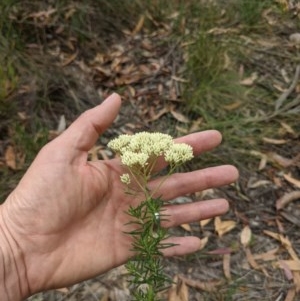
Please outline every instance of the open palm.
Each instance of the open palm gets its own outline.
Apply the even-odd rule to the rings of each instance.
[[[124,213],[130,204],[140,201],[138,196],[132,198],[124,193],[124,187],[119,178],[123,171],[118,159],[93,162],[87,162],[87,154],[103,131],[111,124],[118,113],[121,102],[118,95],[114,94],[99,106],[84,113],[61,135],[43,148],[19,184],[2,207],[2,215],[9,233],[18,244],[24,259],[24,265],[31,293],[47,289],[65,286],[93,277],[125,262],[132,255],[130,249],[130,237],[123,232],[129,217]],[[189,193],[230,183],[237,178],[237,170],[231,166],[221,166],[171,176],[164,184],[159,193],[167,200]],[[195,221],[224,213],[228,207],[226,200],[218,199],[213,201],[197,202],[178,206],[170,205],[165,208],[170,219],[162,226],[171,227],[183,223]],[[213,148],[221,142],[221,135],[215,131],[206,131],[179,138],[178,141],[190,144],[193,148],[195,155]],[[166,256],[185,254],[196,251],[200,243],[197,237],[171,238],[178,245],[166,250]],[[149,187],[155,187],[158,180],[153,180]],[[161,160],[158,168],[163,168],[166,164]]]

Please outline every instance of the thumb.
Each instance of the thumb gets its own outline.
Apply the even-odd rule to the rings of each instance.
[[[118,114],[121,104],[121,99],[119,95],[114,93],[107,98],[99,105],[91,109],[86,111],[74,121],[64,133],[57,138],[62,139],[61,143],[70,150],[72,150],[74,155],[78,157],[78,152],[80,153],[84,152],[85,153],[91,149],[96,142],[98,138],[112,123]],[[75,157],[69,158],[71,161]]]

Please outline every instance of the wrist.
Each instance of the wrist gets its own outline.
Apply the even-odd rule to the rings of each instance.
[[[0,292],[1,300],[6,301],[17,301],[22,300],[30,294],[29,290],[29,286],[27,281],[26,270],[24,262],[24,257],[20,248],[17,241],[13,237],[10,232],[9,225],[7,225],[5,221],[5,217],[3,211],[3,204],[0,207]]]

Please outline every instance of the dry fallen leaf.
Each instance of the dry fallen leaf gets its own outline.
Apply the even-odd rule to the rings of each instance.
[[[263,230],[263,233],[279,241],[282,245],[288,252],[292,259],[297,260],[295,261],[300,261],[300,260],[298,257],[298,256],[294,250],[290,241],[287,237],[285,237],[281,234],[277,233],[267,230]]]
[[[75,60],[78,55],[78,51],[75,52],[75,53],[71,55],[66,58],[65,57],[62,63],[61,62],[61,67],[64,67],[70,64]]]
[[[180,226],[185,230],[189,232],[193,231],[192,230],[190,225],[188,224],[181,224]]]
[[[238,108],[242,105],[242,102],[241,101],[237,101],[230,104],[226,105],[223,106],[224,109],[230,111],[234,110]]]
[[[278,154],[274,153],[268,153],[268,157],[273,161],[274,161],[283,167],[287,167],[291,166],[294,162],[294,160],[287,158],[284,157]]]
[[[296,290],[296,293],[299,293],[300,291],[300,272],[298,271],[294,271],[293,274],[293,278]]]
[[[293,192],[286,193],[279,199],[276,202],[276,209],[279,210],[283,208],[289,203],[295,200],[300,199],[300,191],[291,191]]]
[[[201,250],[204,249],[208,242],[208,237],[205,237],[201,239],[200,242],[200,248],[197,250]]]
[[[199,222],[201,227],[203,227],[207,225],[212,219],[211,218],[209,219],[202,220]]]
[[[282,264],[286,266],[292,271],[300,271],[300,261],[296,260],[281,260],[280,259],[279,264]]]
[[[284,273],[287,280],[291,281],[293,278],[293,274],[292,272],[288,266],[284,261],[280,260],[279,260],[277,264],[278,267],[282,269]]]
[[[199,130],[200,128],[200,126],[203,122],[203,118],[201,117],[195,120],[193,120],[192,124],[189,130],[189,132],[194,132]]]
[[[287,181],[292,184],[298,188],[300,188],[300,180],[294,178],[288,174],[283,174],[283,176],[285,179]]]
[[[294,301],[295,299],[294,300],[296,293],[295,287],[294,289],[293,287],[289,289],[285,298],[284,301]]]
[[[140,17],[135,27],[132,32],[132,36],[136,35],[142,28],[144,24],[145,18],[145,16],[144,15],[140,16]]]
[[[5,162],[8,167],[14,170],[19,170],[23,167],[25,160],[25,155],[23,154],[17,153],[13,146],[11,146],[11,145],[7,147],[4,157],[5,157]]]
[[[69,289],[65,287],[63,288],[59,288],[54,290],[57,291],[61,293],[65,294],[69,293]]]
[[[223,221],[222,221],[220,217],[216,217],[214,221],[215,227],[216,232],[217,232],[219,237],[221,237],[226,233],[232,230],[236,226],[236,222],[231,220]]]
[[[252,86],[258,77],[257,73],[255,72],[251,74],[251,76],[240,81],[240,84],[246,86]]]
[[[230,254],[225,254],[223,257],[223,266],[224,274],[226,278],[226,279],[231,280],[231,271],[230,264],[231,254],[229,253]]]
[[[177,112],[173,110],[170,111],[170,112],[175,119],[180,122],[184,123],[188,123],[191,121],[188,118],[181,113]]]
[[[253,258],[256,260],[270,261],[275,260],[277,259],[275,258],[277,258],[275,254],[278,252],[279,248],[278,246],[277,248],[275,248],[269,251],[263,253],[257,254],[253,254]]]
[[[294,136],[295,136],[297,135],[293,128],[291,126],[284,122],[280,122],[281,125],[286,132]]]
[[[173,283],[168,293],[168,301],[188,301],[189,299],[189,295],[188,288],[184,281],[176,275],[173,279]]]
[[[250,228],[247,224],[247,226],[245,226],[241,232],[240,238],[241,244],[245,247],[247,247],[249,244],[251,240],[252,233]]]
[[[252,254],[251,250],[249,248],[245,248],[246,257],[249,264],[253,269],[260,270],[261,268],[259,264],[258,266],[258,264],[254,258],[254,256]]]
[[[257,263],[251,251],[247,246],[246,248],[244,248],[246,255],[247,260],[249,264],[253,269],[257,270],[261,270],[266,277],[270,277],[270,276],[265,268]]]
[[[281,139],[276,139],[265,137],[263,137],[263,141],[270,144],[279,145],[287,143],[287,140]]]
[[[169,109],[166,107],[163,108],[158,112],[157,113],[153,111],[155,110],[149,110],[150,114],[150,119],[146,121],[151,121],[151,122],[156,120],[158,119],[165,114],[169,112]]]
[[[176,126],[176,131],[177,129],[178,133],[183,134],[188,134],[189,132],[190,131],[186,128],[180,127],[181,126]]]
[[[5,161],[7,166],[14,170],[16,170],[17,166],[16,160],[16,156],[14,148],[12,146],[8,146],[5,152]]]
[[[260,157],[261,160],[260,161],[259,165],[258,170],[260,170],[264,169],[268,161],[268,156],[266,154],[256,151],[252,150],[248,153],[251,155],[255,156]]]
[[[189,81],[185,79],[180,77],[175,76],[171,76],[171,80],[172,78],[173,80],[179,82],[186,83]]]
[[[267,186],[272,184],[272,182],[268,180],[258,180],[258,181],[250,183],[246,186],[249,186],[247,187],[253,189],[263,186]]]

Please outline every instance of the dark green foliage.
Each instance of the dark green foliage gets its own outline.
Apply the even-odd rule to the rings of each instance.
[[[161,199],[150,198],[137,205],[139,206],[129,208],[127,213],[132,217],[132,221],[127,225],[135,227],[133,231],[127,232],[133,239],[132,245],[133,257],[126,265],[126,267],[130,275],[130,279],[129,279],[134,300],[139,301],[143,300],[154,301],[158,301],[157,293],[166,288],[170,285],[171,279],[164,273],[162,261],[162,249],[163,249],[173,246],[173,244],[162,242],[168,237],[168,233],[166,229],[161,227],[158,218],[163,219],[168,218],[162,214],[158,215],[161,210],[163,202]]]

